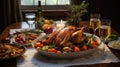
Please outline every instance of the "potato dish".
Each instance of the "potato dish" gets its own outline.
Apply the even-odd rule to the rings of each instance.
[[[14,44],[0,44],[0,59],[6,59],[13,58],[17,57],[21,55],[25,52],[25,48],[22,46],[18,46]]]

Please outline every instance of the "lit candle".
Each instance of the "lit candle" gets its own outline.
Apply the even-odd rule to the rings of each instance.
[[[61,28],[65,27],[65,25],[62,20],[58,23],[57,24],[57,28]]]

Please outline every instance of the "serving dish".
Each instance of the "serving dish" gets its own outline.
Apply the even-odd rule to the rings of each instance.
[[[115,41],[110,41],[108,44],[109,49],[110,48],[112,52],[119,53],[120,55],[120,40],[113,40]]]
[[[37,29],[12,29],[14,30],[10,30],[10,34],[11,32],[10,36],[11,40],[9,41],[12,43],[16,43],[21,45],[30,46],[32,41],[38,37],[40,36],[38,35],[40,35],[42,31]]]
[[[6,43],[2,44],[1,42],[0,47],[0,60],[6,60],[16,58],[24,54],[26,50],[26,48],[24,46],[15,44]]]
[[[58,58],[62,59],[60,58],[64,59],[73,58],[84,57],[85,56],[93,53],[99,49],[98,47],[101,45],[101,41],[99,37],[94,35],[93,38],[95,38],[98,44],[95,48],[91,48],[87,50],[83,50],[74,52],[74,51],[66,53],[67,52],[50,52],[42,50],[41,51],[41,47],[40,49],[35,47],[37,46],[35,45],[37,42],[47,38],[48,37],[50,36],[48,36],[44,34],[45,35],[42,35],[36,39],[32,42],[32,46],[37,50],[39,54],[47,57],[54,58]],[[89,33],[85,33],[84,31],[83,35],[84,33],[87,37],[91,37],[93,35]],[[47,47],[46,46],[46,48],[47,48]]]

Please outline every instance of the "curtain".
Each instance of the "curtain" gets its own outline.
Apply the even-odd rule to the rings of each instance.
[[[22,14],[20,4],[20,0],[0,0],[0,26],[1,30],[0,28],[0,34],[5,28],[6,27],[11,24],[14,23],[20,22],[24,19],[22,19]]]
[[[6,26],[13,23],[20,22],[22,21],[22,15],[20,5],[20,0],[3,0],[3,22],[5,23],[5,27]]]

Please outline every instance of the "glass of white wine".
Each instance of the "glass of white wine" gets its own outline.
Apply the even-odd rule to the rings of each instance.
[[[100,24],[99,31],[98,32],[102,42],[104,42],[102,43],[105,44],[106,39],[111,35],[111,20],[109,19],[102,19],[101,22],[101,26]],[[105,45],[104,45],[103,46],[103,54],[105,51]]]
[[[92,13],[90,16],[90,26],[92,27],[93,31],[93,35],[96,35],[96,31],[100,26],[101,21],[100,20],[100,14],[98,13]]]
[[[33,28],[33,26],[35,22],[35,13],[26,13],[25,16],[26,21],[29,26],[29,28]]]

